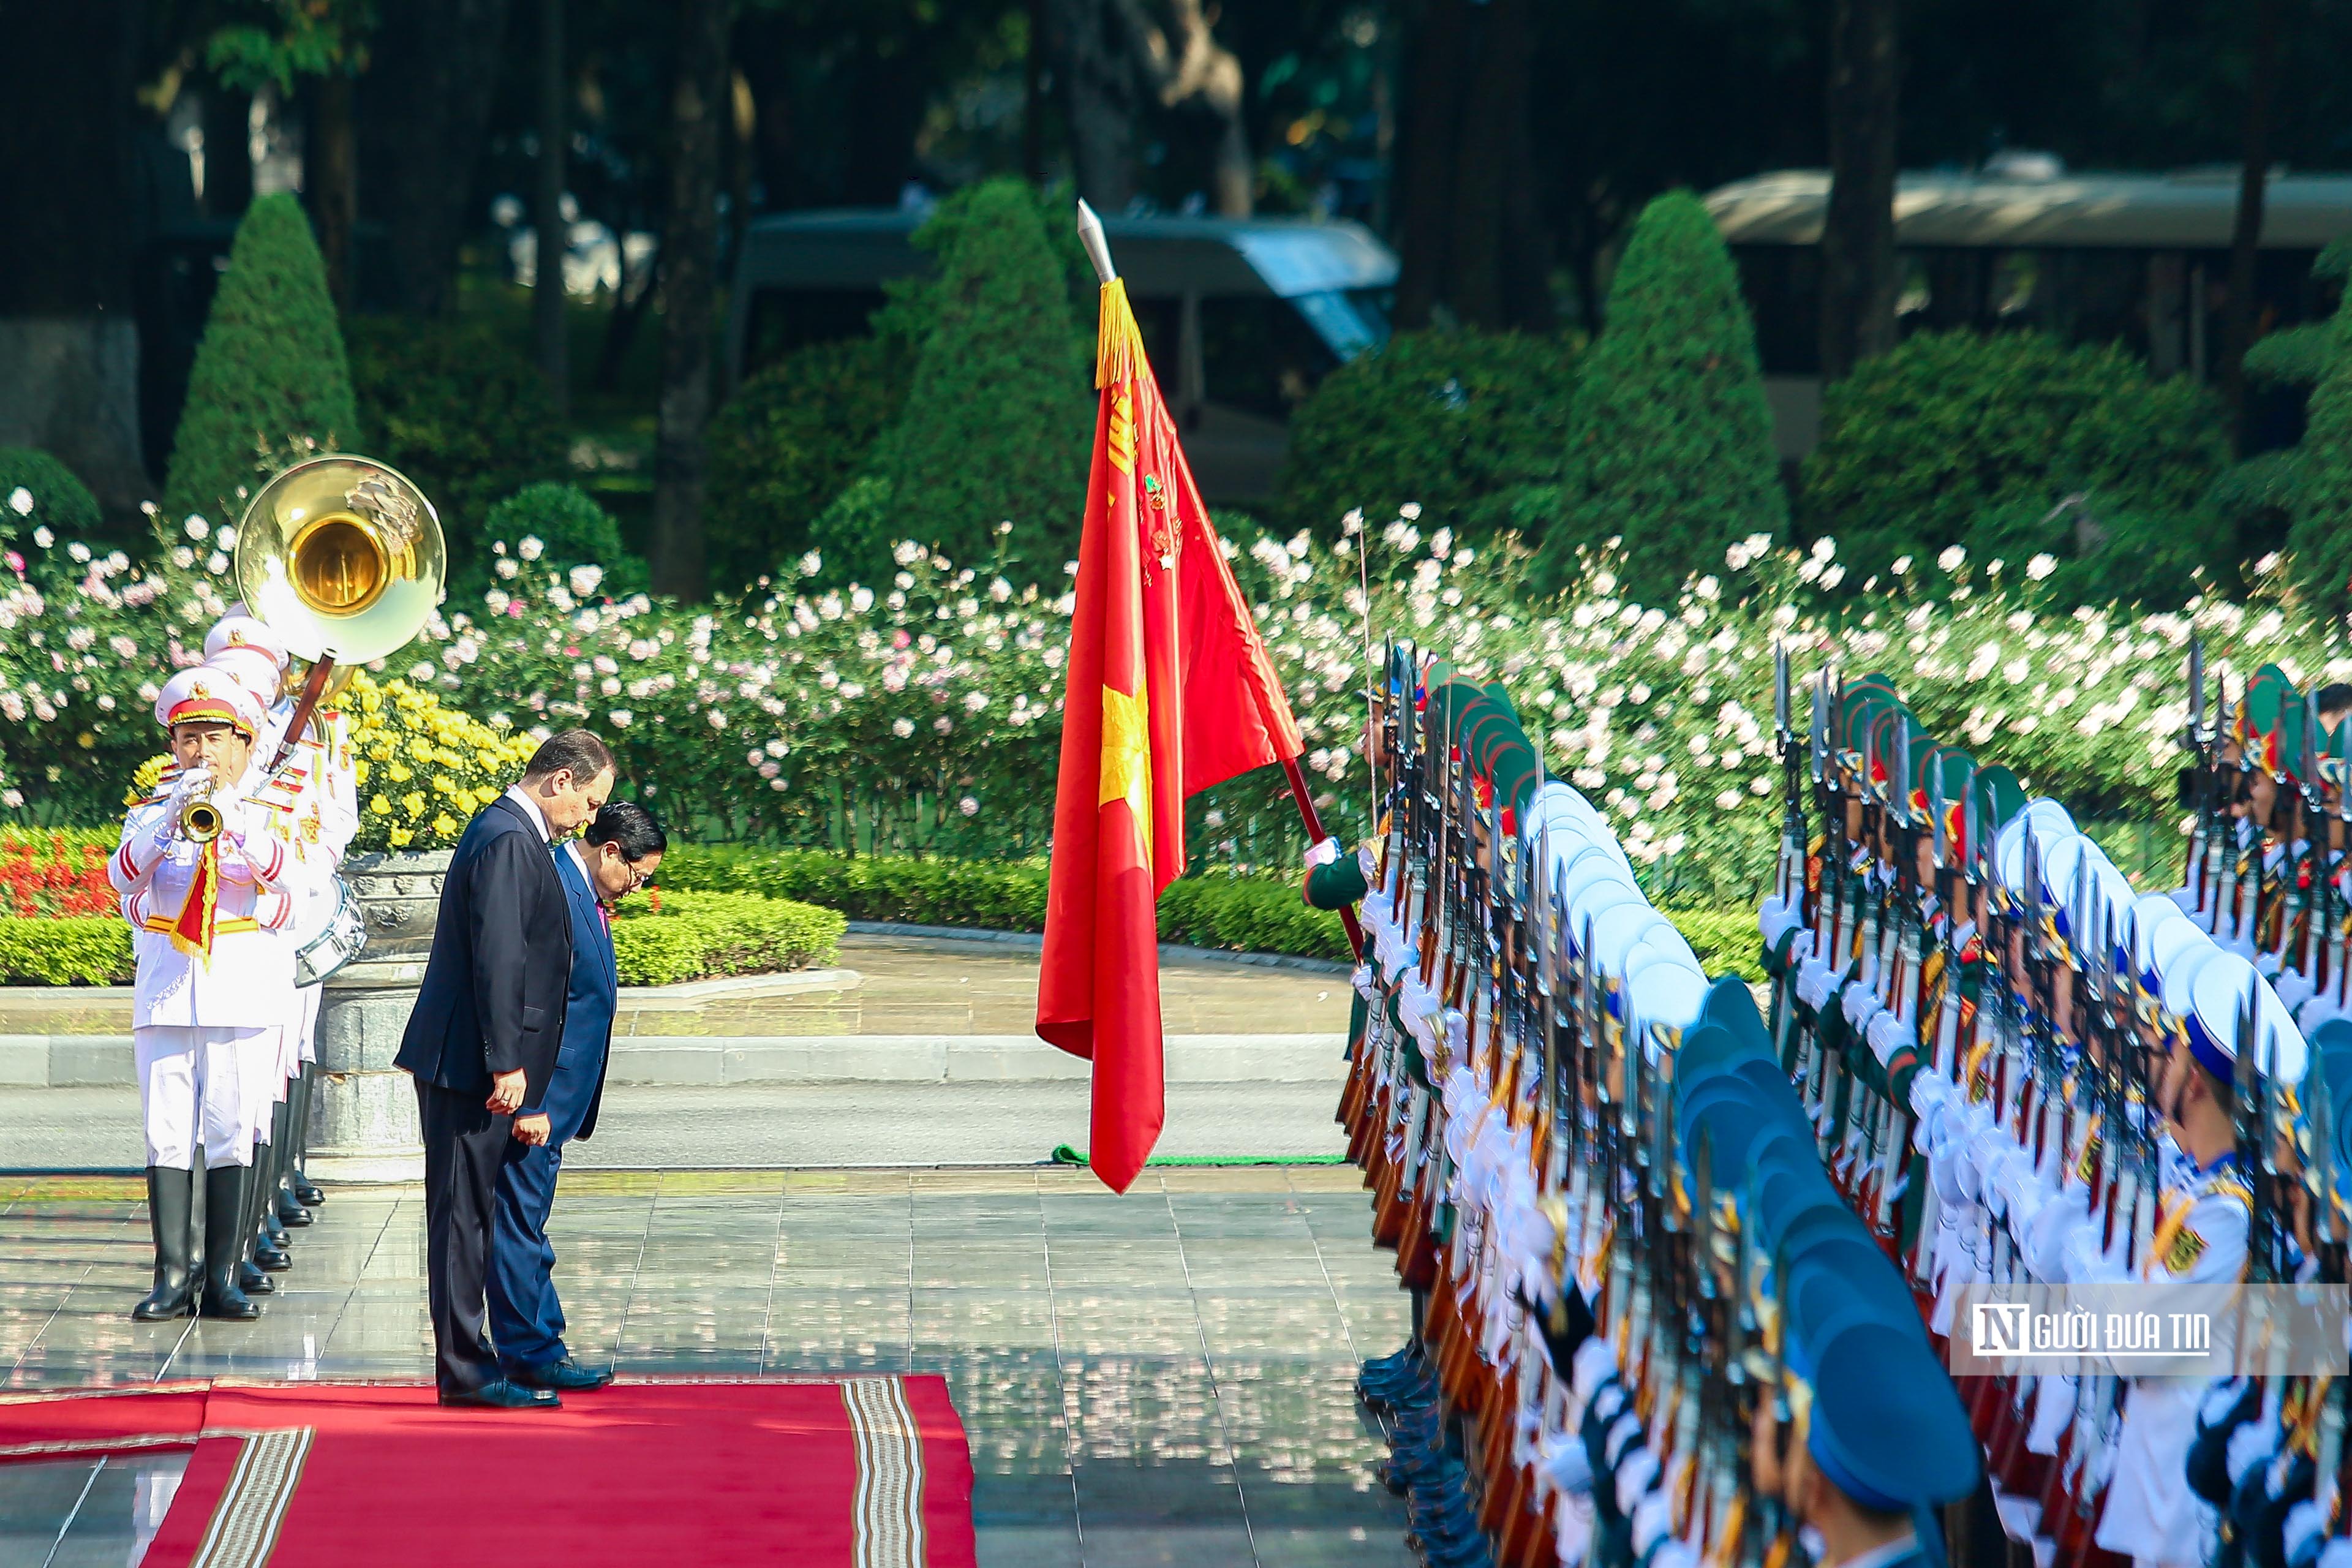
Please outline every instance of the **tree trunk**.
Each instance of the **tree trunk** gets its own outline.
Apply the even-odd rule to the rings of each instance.
[[[532,308],[537,364],[550,389],[558,420],[568,418],[569,357],[563,264],[568,247],[569,225],[562,212],[569,134],[565,30],[565,0],[540,0],[538,162],[533,218],[536,246]]]
[[[313,83],[311,128],[306,153],[306,195],[324,266],[330,293],[339,311],[350,312],[355,295],[353,234],[357,207],[357,158],[353,79],[342,70],[331,70]]]
[[[1826,124],[1832,181],[1821,245],[1820,356],[1824,381],[1839,380],[1862,361],[1892,349],[1896,340],[1895,309],[1900,285],[1895,247],[1894,202],[1897,159],[1899,61],[1897,0],[1833,0]]]
[[[1136,88],[1130,58],[1111,9],[1116,0],[1047,0],[1057,87],[1066,110],[1077,195],[1105,215],[1124,212],[1135,195],[1133,154]]]
[[[1041,187],[1046,183],[1044,141],[1045,73],[1047,26],[1045,0],[1024,0],[1026,36],[1024,62],[1023,173],[1030,182]]]
[[[390,304],[401,313],[429,317],[444,314],[453,303],[458,249],[466,226],[509,15],[509,0],[404,0],[384,7],[362,93],[361,137],[369,211],[383,225]]]
[[[729,0],[679,0],[679,46],[673,88],[670,201],[662,252],[663,363],[656,444],[653,579],[656,592],[698,600],[708,592],[702,513],[706,463],[705,434],[711,405],[711,359],[718,229],[716,205],[721,162],[723,121],[729,108],[727,52],[731,7]]]
[[[736,60],[751,92],[753,103],[753,156],[762,207],[775,212],[810,205],[795,163],[796,147],[793,135],[792,64],[798,44],[784,17],[771,10],[754,7],[739,20],[736,36]]]
[[[1400,270],[1395,303],[1395,324],[1402,330],[1430,326],[1438,302],[1445,297],[1453,257],[1454,191],[1460,174],[1456,162],[1464,100],[1471,65],[1469,40],[1473,19],[1468,0],[1429,0],[1407,45],[1413,64],[1402,110],[1402,168],[1397,179]]]
[[[1119,20],[1139,73],[1153,85],[1162,107],[1172,108],[1197,99],[1219,126],[1212,163],[1212,206],[1220,216],[1247,217],[1254,206],[1255,170],[1244,125],[1244,77],[1238,57],[1216,39],[1204,0],[1168,0],[1167,10],[1174,37],[1162,30],[1140,0],[1118,0]]]
[[[2257,331],[2257,268],[2269,163],[2268,142],[2279,68],[2282,0],[2256,0],[2252,22],[2252,54],[2243,133],[2242,174],[2232,237],[2221,367],[2223,395],[2242,456],[2251,435],[2242,360]]]
[[[131,312],[136,138],[133,93],[145,7],[132,0],[92,0],[67,6],[38,0],[0,0],[0,230],[8,236],[8,261],[0,267],[0,444],[42,447],[75,471],[112,511],[132,508],[150,488],[140,449],[137,333]]]
[[[215,82],[205,85],[202,110],[205,182],[201,203],[206,216],[215,219],[236,218],[251,204],[253,183],[249,134],[252,97]]]

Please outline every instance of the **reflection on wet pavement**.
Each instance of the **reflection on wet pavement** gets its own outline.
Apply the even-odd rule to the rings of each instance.
[[[917,1371],[946,1376],[968,1431],[977,1478],[974,1509],[982,1566],[1122,1568],[1128,1563],[1406,1564],[1402,1510],[1372,1479],[1385,1446],[1351,1394],[1357,1364],[1402,1342],[1406,1310],[1389,1260],[1366,1240],[1366,1199],[1351,1169],[1153,1169],[1122,1199],[1081,1172],[1047,1169],[823,1173],[576,1173],[564,1178],[552,1228],[573,1353],[644,1373]],[[131,1323],[126,1312],[147,1287],[148,1232],[137,1183],[106,1179],[0,1180],[0,1370],[13,1386],[117,1384],[218,1374],[274,1378],[430,1377],[420,1194],[415,1187],[338,1188],[296,1244],[297,1265],[258,1323]],[[141,1463],[0,1464],[0,1563],[135,1563],[141,1519],[159,1520],[178,1470],[155,1455]]]

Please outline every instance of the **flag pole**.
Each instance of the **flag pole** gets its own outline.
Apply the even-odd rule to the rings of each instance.
[[[1084,199],[1076,202],[1076,232],[1101,284],[1108,285],[1117,276],[1099,217]],[[1320,843],[1326,835],[1296,756],[1280,759],[1292,795],[1311,844]],[[1360,960],[1363,954],[1363,940],[1360,926],[1353,909],[1343,906],[1339,911],[1352,953]]]

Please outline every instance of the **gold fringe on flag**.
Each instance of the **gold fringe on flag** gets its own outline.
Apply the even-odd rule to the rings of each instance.
[[[1142,341],[1128,299],[1123,279],[1115,277],[1101,285],[1096,386],[1099,389],[1134,378],[1148,363]]]

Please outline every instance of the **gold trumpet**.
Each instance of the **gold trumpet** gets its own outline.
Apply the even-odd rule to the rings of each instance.
[[[193,842],[202,844],[216,839],[223,828],[223,817],[219,809],[209,797],[199,797],[189,801],[183,805],[178,818],[181,834]]]

